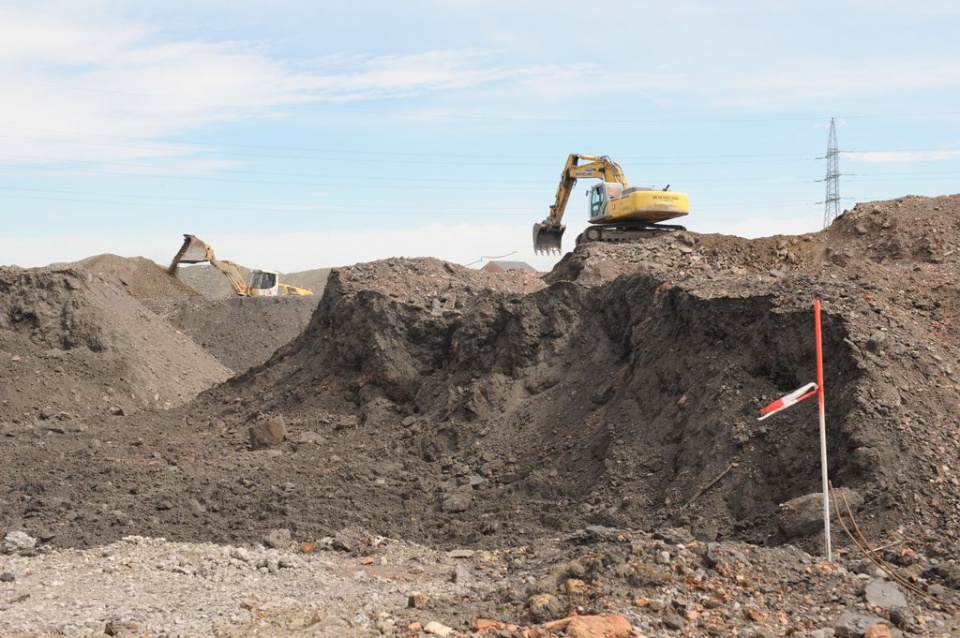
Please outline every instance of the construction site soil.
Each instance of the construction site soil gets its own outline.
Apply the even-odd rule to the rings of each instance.
[[[321,299],[213,299],[169,276],[153,262],[104,256],[66,267],[0,270],[0,534],[8,534],[0,579],[0,634],[109,635],[351,635],[628,636],[811,636],[960,635],[960,416],[958,412],[960,196],[911,198],[857,205],[820,233],[757,239],[679,232],[618,244],[582,243],[542,279],[516,270],[496,276],[432,259],[392,259],[331,270]],[[813,300],[821,301],[828,472],[866,545],[882,549],[868,556],[834,523],[834,562],[825,562],[817,400],[809,400],[758,423],[759,408],[816,378]],[[79,560],[104,581],[76,579],[110,603],[73,591],[74,616],[49,602],[50,574],[75,572]],[[159,584],[143,593],[147,567],[179,582],[172,609],[157,601]],[[578,628],[598,614],[627,627]]]

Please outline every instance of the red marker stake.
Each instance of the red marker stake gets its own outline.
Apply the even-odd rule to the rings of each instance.
[[[817,390],[819,409],[820,441],[821,455],[823,502],[823,508],[826,554],[827,562],[832,562],[832,552],[830,522],[829,491],[825,415],[825,410],[821,329],[821,315],[820,302],[817,298],[814,303],[816,352],[817,378]]]

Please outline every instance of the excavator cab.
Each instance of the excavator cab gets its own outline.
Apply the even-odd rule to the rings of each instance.
[[[281,294],[278,283],[278,274],[274,272],[256,270],[251,273],[247,292],[249,296],[277,296]]]
[[[247,296],[263,296],[267,297],[280,296],[310,296],[314,294],[311,290],[279,282],[279,274],[271,271],[254,270],[251,274],[247,292]]]
[[[618,183],[606,182],[602,182],[595,185],[588,191],[589,199],[589,218],[591,222],[606,215],[608,203],[612,200],[619,198],[623,192],[623,185]]]

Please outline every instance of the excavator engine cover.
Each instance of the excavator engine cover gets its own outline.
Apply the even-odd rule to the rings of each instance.
[[[562,237],[565,230],[565,225],[554,225],[546,221],[539,223],[535,223],[533,227],[533,238],[534,248],[537,253],[543,253],[550,254],[555,253],[559,254],[561,250]]]

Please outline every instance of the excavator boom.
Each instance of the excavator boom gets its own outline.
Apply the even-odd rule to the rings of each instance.
[[[596,178],[608,182],[622,183],[625,189],[629,186],[620,166],[605,156],[600,157],[577,154],[570,154],[563,169],[555,197],[555,202],[550,208],[550,212],[547,218],[533,227],[534,250],[539,253],[559,253],[561,248],[561,240],[566,227],[561,223],[571,192],[579,178]],[[589,163],[581,165],[579,160],[584,160]]]
[[[687,214],[688,206],[686,195],[676,193],[653,195],[654,189],[631,188],[620,166],[606,156],[590,156],[578,154],[570,154],[563,169],[553,205],[547,218],[533,226],[533,241],[535,251],[539,253],[559,253],[565,228],[562,221],[570,195],[578,179],[589,178],[602,180],[603,184],[594,188],[596,196],[591,200],[590,223],[617,231],[617,237],[621,238],[635,231],[652,232],[674,230],[681,228],[676,226],[658,226],[657,222]],[[602,231],[583,234],[587,239],[603,237]],[[581,159],[587,163],[580,164]]]

